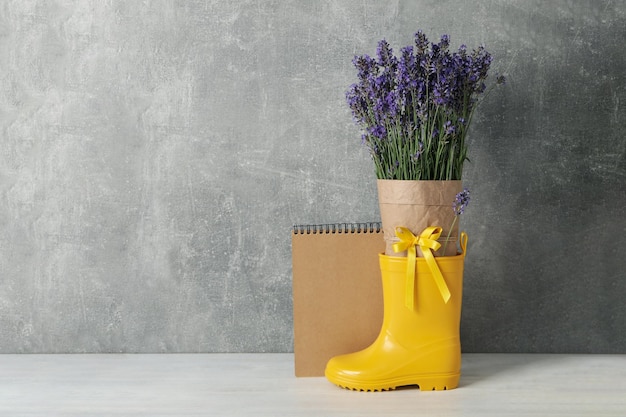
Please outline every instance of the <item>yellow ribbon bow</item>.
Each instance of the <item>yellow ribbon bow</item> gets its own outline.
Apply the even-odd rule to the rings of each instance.
[[[450,299],[451,295],[449,290],[431,250],[438,250],[441,245],[437,242],[442,232],[442,228],[433,226],[425,228],[418,238],[408,229],[404,227],[396,227],[396,236],[401,240],[393,245],[393,251],[398,252],[407,251],[406,288],[405,301],[406,307],[412,310],[414,309],[414,291],[415,285],[416,255],[416,246],[419,246],[436,284],[445,303]]]

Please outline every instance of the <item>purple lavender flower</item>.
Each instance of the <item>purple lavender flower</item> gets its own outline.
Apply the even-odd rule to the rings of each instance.
[[[385,138],[387,133],[385,127],[381,125],[374,125],[376,126],[372,126],[369,130],[369,133],[373,136],[379,139],[383,139]]]
[[[376,61],[366,54],[361,56],[356,56],[353,60],[353,65],[357,68],[358,72],[358,76],[359,80],[363,81],[367,81],[372,73],[377,72]]]
[[[449,120],[444,123],[445,130],[445,134],[447,135],[451,135],[455,133],[456,129],[455,127],[450,120]]]
[[[452,206],[455,215],[451,224],[448,230],[448,234],[443,247],[442,253],[445,254],[447,245],[450,240],[450,236],[459,216],[464,213],[465,209],[469,203],[470,197],[469,193],[469,189],[465,188],[456,195]]]
[[[485,91],[487,74],[493,57],[482,46],[469,52],[464,44],[455,52],[449,50],[450,40],[448,35],[441,36],[439,43],[430,43],[422,31],[418,31],[414,37],[414,44],[401,48],[399,57],[395,57],[388,41],[382,40],[378,43],[375,58],[365,54],[354,57],[353,63],[357,71],[358,80],[347,89],[346,101],[351,110],[355,122],[362,127],[363,141],[370,150],[375,163],[377,178],[386,178],[393,173],[400,172],[409,179],[443,180],[448,179],[461,179],[462,165],[467,158],[465,136],[480,94]],[[402,163],[411,167],[395,167],[391,161],[397,161],[400,154]],[[505,80],[499,77],[496,83],[501,83]],[[425,166],[434,163],[438,166]],[[416,153],[418,143],[420,147]]]
[[[377,50],[378,64],[382,67],[386,67],[393,68],[397,62],[397,58],[393,55],[393,51],[387,41],[383,39],[379,42]]]
[[[414,154],[410,155],[411,159],[413,162],[417,162],[422,154],[423,152],[423,145],[421,142],[417,145],[419,145],[419,149]]]
[[[417,49],[420,54],[427,50],[428,46],[428,40],[424,33],[420,30],[415,34],[415,44],[417,48]]]
[[[453,209],[456,216],[463,214],[465,209],[469,203],[470,199],[470,194],[469,189],[465,188],[457,194],[453,203]]]
[[[449,35],[445,34],[441,36],[441,37],[439,45],[439,48],[444,51],[448,49],[449,45]]]

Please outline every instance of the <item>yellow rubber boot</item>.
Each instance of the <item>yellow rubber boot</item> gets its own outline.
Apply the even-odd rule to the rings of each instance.
[[[405,300],[407,258],[379,255],[383,286],[384,316],[381,331],[373,344],[361,351],[331,358],[326,367],[325,374],[328,380],[341,387],[355,390],[374,391],[394,389],[399,386],[418,385],[421,390],[443,390],[456,388],[460,379],[461,351],[459,331],[462,295],[463,268],[467,238],[465,234],[461,241],[463,252],[456,256],[435,258],[450,293],[450,298],[445,302],[424,258],[417,258],[414,291],[414,309],[408,309]]]

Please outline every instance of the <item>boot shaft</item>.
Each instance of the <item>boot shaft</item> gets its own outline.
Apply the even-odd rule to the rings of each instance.
[[[383,327],[394,334],[402,335],[402,344],[417,345],[422,345],[426,339],[430,341],[452,338],[458,338],[459,332],[462,298],[464,253],[454,256],[435,258],[450,292],[450,299],[445,302],[434,280],[431,272],[424,258],[418,258],[416,264],[414,292],[414,310],[407,308],[405,304],[405,293],[407,274],[407,258],[379,255],[380,266],[382,278],[384,309]]]

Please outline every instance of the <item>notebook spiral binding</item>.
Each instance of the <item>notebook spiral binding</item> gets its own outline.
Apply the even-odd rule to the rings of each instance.
[[[382,230],[382,222],[362,222],[360,223],[341,223],[329,224],[307,225],[293,225],[293,234],[338,234],[345,233],[343,234],[352,233],[380,233]]]

